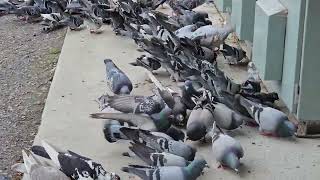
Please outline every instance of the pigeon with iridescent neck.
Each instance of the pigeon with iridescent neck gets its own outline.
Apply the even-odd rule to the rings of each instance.
[[[223,133],[216,130],[216,123],[213,124],[212,135],[212,150],[214,155],[216,159],[222,166],[226,166],[236,171],[237,172],[239,172],[240,162],[240,158],[244,157],[244,152],[242,147],[240,143],[236,140],[228,135]]]

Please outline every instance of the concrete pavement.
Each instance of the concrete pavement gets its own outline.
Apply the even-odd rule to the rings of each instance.
[[[121,167],[133,163],[143,164],[140,160],[120,156],[123,152],[128,151],[128,144],[124,142],[119,142],[111,144],[104,139],[102,129],[102,121],[89,118],[89,114],[98,111],[98,105],[94,100],[107,90],[105,79],[105,70],[103,61],[106,57],[113,59],[118,66],[125,71],[136,86],[132,94],[151,94],[152,84],[146,81],[146,75],[144,69],[130,66],[127,62],[131,62],[141,54],[132,40],[126,37],[117,36],[112,32],[110,27],[105,27],[105,32],[99,35],[91,35],[88,31],[72,32],[67,33],[55,74],[46,103],[38,133],[35,141],[36,145],[40,139],[44,139],[57,146],[77,152],[103,164],[106,170],[118,173],[122,179],[129,179],[129,175],[120,171]],[[318,180],[320,176],[320,141],[309,139],[281,139],[266,137],[259,134],[256,128],[245,126],[229,134],[240,141],[246,154],[242,160],[241,173],[237,174],[228,170],[219,169],[212,152],[210,144],[192,143],[199,150],[199,155],[204,156],[211,166],[200,179],[204,180],[225,179],[251,179],[268,180],[275,179],[302,180]],[[235,70],[222,64],[232,76],[240,79],[246,75],[239,67]],[[216,20],[218,16],[214,8],[212,6],[204,8],[209,10]],[[159,76],[164,85],[174,85],[164,76]]]

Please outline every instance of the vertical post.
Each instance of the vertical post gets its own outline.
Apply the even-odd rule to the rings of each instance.
[[[240,39],[241,40],[246,40],[252,42],[253,42],[254,24],[255,12],[255,8],[256,0],[232,0],[232,8],[231,19],[232,23],[236,28],[236,32]]]

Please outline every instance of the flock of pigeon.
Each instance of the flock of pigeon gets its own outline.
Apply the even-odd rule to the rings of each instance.
[[[279,111],[274,103],[279,99],[276,93],[261,93],[260,81],[251,62],[248,66],[248,80],[242,84],[236,83],[218,68],[216,59],[218,54],[222,54],[230,64],[239,64],[246,55],[243,50],[228,45],[224,42],[233,29],[230,25],[220,27],[213,25],[206,12],[195,12],[194,8],[209,1],[203,0],[168,0],[169,5],[173,11],[172,15],[168,15],[155,10],[167,0],[113,0],[72,0],[68,2],[61,0],[36,0],[26,2],[18,6],[8,2],[0,4],[0,12],[13,13],[30,20],[36,17],[41,17],[46,21],[48,29],[52,30],[61,25],[68,25],[72,30],[83,22],[82,18],[90,19],[99,28],[102,22],[110,22],[115,33],[130,36],[145,54],[137,58],[132,65],[144,67],[154,85],[154,94],[150,96],[140,96],[131,94],[133,87],[129,77],[121,70],[115,64],[111,59],[104,60],[108,85],[113,94],[102,95],[98,100],[102,112],[91,114],[91,118],[106,119],[103,131],[106,140],[111,143],[119,141],[130,141],[130,152],[123,153],[124,156],[137,157],[144,161],[145,165],[130,165],[123,167],[121,171],[134,174],[145,180],[194,180],[203,174],[204,168],[209,167],[205,159],[196,157],[196,149],[184,141],[200,141],[204,143],[211,139],[212,151],[215,155],[216,159],[222,166],[238,172],[240,164],[240,160],[244,155],[243,149],[239,141],[224,133],[238,128],[245,123],[257,125],[261,134],[270,136],[283,137],[289,137],[294,135],[296,127],[283,112]],[[117,174],[108,172],[99,164],[88,158],[71,151],[60,150],[47,142],[42,140],[42,146],[33,146],[30,152],[23,151],[24,163],[15,164],[12,168],[33,180],[48,179],[74,179],[115,180],[121,179]],[[183,82],[180,93],[162,85],[154,75],[155,71],[161,68],[165,69],[173,81]],[[111,108],[118,111],[118,113],[105,112]],[[50,163],[45,161],[41,158],[51,159]],[[60,20],[51,17],[57,16],[61,16]]]

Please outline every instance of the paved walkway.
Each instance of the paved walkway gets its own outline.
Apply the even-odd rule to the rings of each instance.
[[[128,174],[120,172],[120,168],[130,163],[142,163],[141,161],[121,156],[121,152],[128,151],[128,143],[120,142],[111,145],[104,139],[102,131],[102,121],[90,119],[89,114],[98,110],[97,104],[94,100],[99,96],[106,91],[105,70],[103,61],[105,57],[115,60],[116,64],[127,73],[134,84],[137,84],[138,88],[133,91],[133,94],[151,94],[150,89],[152,86],[149,82],[145,81],[147,76],[142,68],[132,67],[127,63],[133,61],[140,53],[136,51],[137,47],[131,39],[114,35],[109,27],[105,27],[106,31],[100,35],[91,35],[88,31],[72,32],[68,32],[64,44],[42,117],[42,122],[35,143],[41,138],[61,147],[72,150],[89,157],[103,164],[107,170],[116,172],[124,179],[129,179]],[[245,150],[245,156],[242,161],[241,173],[238,175],[229,170],[218,169],[209,145],[202,145],[198,143],[192,144],[198,147],[200,155],[205,157],[211,166],[200,179],[202,180],[231,179],[251,179],[268,180],[277,179],[281,180],[285,179],[290,180],[319,180],[320,176],[320,141],[307,139],[281,139],[271,138],[259,135],[257,129],[244,126],[243,128],[235,131],[230,134],[240,141]],[[165,85],[170,85],[168,78],[160,76]],[[216,19],[218,17],[213,7],[208,7]],[[243,73],[237,70],[230,73]]]

